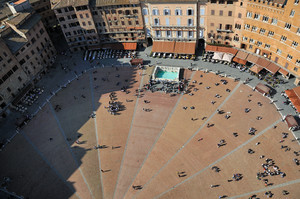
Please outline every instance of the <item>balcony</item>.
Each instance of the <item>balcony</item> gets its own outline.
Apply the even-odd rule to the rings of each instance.
[[[217,29],[219,28],[215,29],[218,31],[216,32],[224,32],[229,33],[233,33],[233,30],[229,29]]]
[[[194,29],[197,27],[195,26],[186,26],[188,25],[182,26],[173,26],[159,25],[153,25],[150,27],[154,28],[158,28],[162,29],[160,28],[170,29],[174,28],[175,29]]]

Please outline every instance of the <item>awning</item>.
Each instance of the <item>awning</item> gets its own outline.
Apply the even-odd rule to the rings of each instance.
[[[264,68],[257,65],[255,65],[251,67],[250,70],[251,71],[257,74]]]
[[[175,41],[170,42],[168,41],[154,41],[153,43],[152,52],[159,52],[170,53],[174,53],[174,51]]]
[[[247,58],[247,61],[252,63],[255,64],[257,63],[255,62],[257,62],[259,57],[255,56],[251,54],[249,54]]]
[[[212,58],[212,59],[217,60],[222,60],[224,53],[220,52],[214,52],[214,54]]]
[[[269,94],[269,93],[271,89],[265,85],[261,83],[258,83],[256,87],[255,88],[255,89],[263,94]]]
[[[231,62],[234,55],[226,53],[225,53],[222,59],[224,61]]]
[[[102,47],[104,49],[122,50],[136,50],[137,46],[137,43],[110,43],[106,44],[103,44]]]
[[[242,59],[235,57],[233,59],[234,62],[244,65],[246,64],[247,60]]]
[[[102,48],[102,45],[96,45],[92,46],[88,46],[88,50],[97,50]]]
[[[246,60],[246,59],[248,56],[250,54],[242,51],[238,51],[236,55],[234,56],[240,59]]]
[[[123,47],[124,45],[124,50],[136,50],[137,46],[137,43],[122,43]]]
[[[258,62],[257,60],[256,64],[267,69],[267,67],[271,62],[263,58],[258,58]]]
[[[299,91],[299,87],[296,87],[296,88],[289,90],[285,90],[286,95],[288,96],[291,102],[297,110],[297,112],[300,112],[300,106]]]
[[[207,45],[206,44],[206,49],[205,50],[209,52],[216,52],[217,50],[217,46]]]
[[[294,117],[295,116],[289,115],[288,114],[285,118],[285,120],[288,126],[288,128],[296,127],[299,126],[298,123]]]
[[[280,73],[286,77],[288,76],[289,72],[285,70],[282,68],[279,69],[279,73]]]
[[[270,64],[265,67],[267,70],[273,74],[274,74],[281,68],[275,64],[271,62]]]
[[[195,53],[196,42],[176,42],[175,44],[174,53],[179,54],[189,54],[194,55]]]
[[[230,54],[235,55],[238,51],[239,50],[230,47],[220,46],[218,46],[217,49],[218,52],[221,52]]]
[[[27,93],[32,87],[33,89],[33,84],[29,83],[31,84],[29,84],[23,88],[20,92],[12,102],[12,104],[16,106],[19,102]]]

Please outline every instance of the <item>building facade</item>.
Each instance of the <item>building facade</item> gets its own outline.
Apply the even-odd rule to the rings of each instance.
[[[288,70],[290,74],[299,77],[300,73],[299,66],[300,68],[300,49],[299,45],[300,41],[300,22],[299,17],[300,11],[299,0],[291,0],[285,1],[281,0],[273,1],[274,2],[269,1],[247,0],[247,12],[244,20],[243,35],[241,48],[265,57],[277,63],[282,67]]]
[[[0,104],[1,105],[0,112],[4,110],[11,102],[13,98],[17,96],[28,84],[33,83],[38,79],[41,73],[47,70],[47,68],[53,64],[56,51],[48,35],[39,15],[32,12],[21,12],[23,13],[18,13],[2,21],[1,38],[0,42],[1,48],[0,56],[1,64],[1,85],[0,89],[2,94]]]
[[[92,48],[97,48],[104,44],[125,43],[136,43],[141,45],[145,43],[145,34],[140,5],[138,1],[120,1],[86,0],[84,1],[77,1],[71,2],[61,1],[54,4],[52,8],[56,15],[69,46],[72,51],[82,50]]]
[[[54,28],[58,25],[58,22],[55,15],[53,10],[51,8],[51,4],[50,0],[28,0],[31,6],[37,13],[41,15],[43,24],[47,30],[51,30]]]
[[[197,32],[197,1],[184,1],[180,2],[174,1],[163,1],[149,0],[141,3],[145,24],[147,32],[147,37],[150,37],[154,40],[161,40],[172,41],[176,40],[181,41],[195,41],[196,43],[198,37]]]
[[[206,42],[211,43],[224,44],[233,46],[238,47],[240,46],[240,40],[242,33],[241,29],[243,24],[243,18],[245,14],[246,6],[242,0],[235,1],[229,0],[228,1],[222,0],[210,0],[204,5],[200,5],[200,26],[204,26],[201,24],[205,24],[204,31],[205,38]],[[206,9],[204,8],[206,4]]]

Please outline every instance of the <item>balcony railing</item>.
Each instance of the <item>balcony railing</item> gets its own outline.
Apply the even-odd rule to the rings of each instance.
[[[217,29],[217,32],[222,32],[233,33],[233,30],[229,29]]]
[[[174,28],[183,29],[181,28],[193,29],[197,27],[195,26],[190,26],[186,25],[182,26],[173,26],[159,25],[153,25],[152,28]]]

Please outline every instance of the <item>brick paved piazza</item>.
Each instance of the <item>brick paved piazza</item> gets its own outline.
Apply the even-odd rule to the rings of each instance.
[[[150,198],[189,199],[193,198],[216,199],[220,196],[224,198],[248,198],[253,195],[266,199],[265,192],[270,191],[274,194],[273,198],[300,198],[300,170],[293,160],[300,151],[300,147],[287,127],[276,108],[267,98],[241,82],[208,72],[184,70],[184,76],[189,79],[189,88],[192,94],[179,94],[175,96],[161,92],[138,91],[149,79],[154,67],[146,67],[145,71],[129,67],[88,69],[83,75],[72,81],[49,100],[38,113],[0,154],[0,177],[10,176],[11,180],[7,189],[28,198],[72,198],[83,199],[87,198],[104,199],[138,198],[145,199]],[[115,92],[115,100],[120,102],[124,109],[116,115],[111,115],[104,106],[108,106],[111,92]],[[268,168],[272,174],[257,179],[257,172],[264,172],[262,165],[266,163],[267,158],[272,159],[278,168],[272,166]],[[233,174],[241,174],[241,179],[237,181],[232,178]],[[249,128],[256,128],[255,135],[249,135]],[[128,86],[128,93],[120,91],[122,86]],[[278,169],[286,175],[272,175]],[[220,140],[225,140],[225,145],[218,147]],[[213,166],[219,167],[220,171],[211,170]],[[288,133],[287,138],[282,139],[282,133]],[[289,191],[289,195],[282,195],[283,190]],[[224,111],[224,114],[217,114],[217,109]],[[149,112],[143,111],[145,107],[153,110]],[[227,80],[228,84],[222,84],[221,80]],[[93,149],[97,145],[103,146],[99,149]],[[249,112],[245,113],[245,108],[250,108]],[[250,148],[255,153],[247,153]],[[94,111],[96,117],[90,117]],[[257,120],[258,115],[263,119]],[[144,103],[145,99],[151,103]],[[268,179],[267,185],[263,182]],[[226,115],[230,116],[227,120]]]

